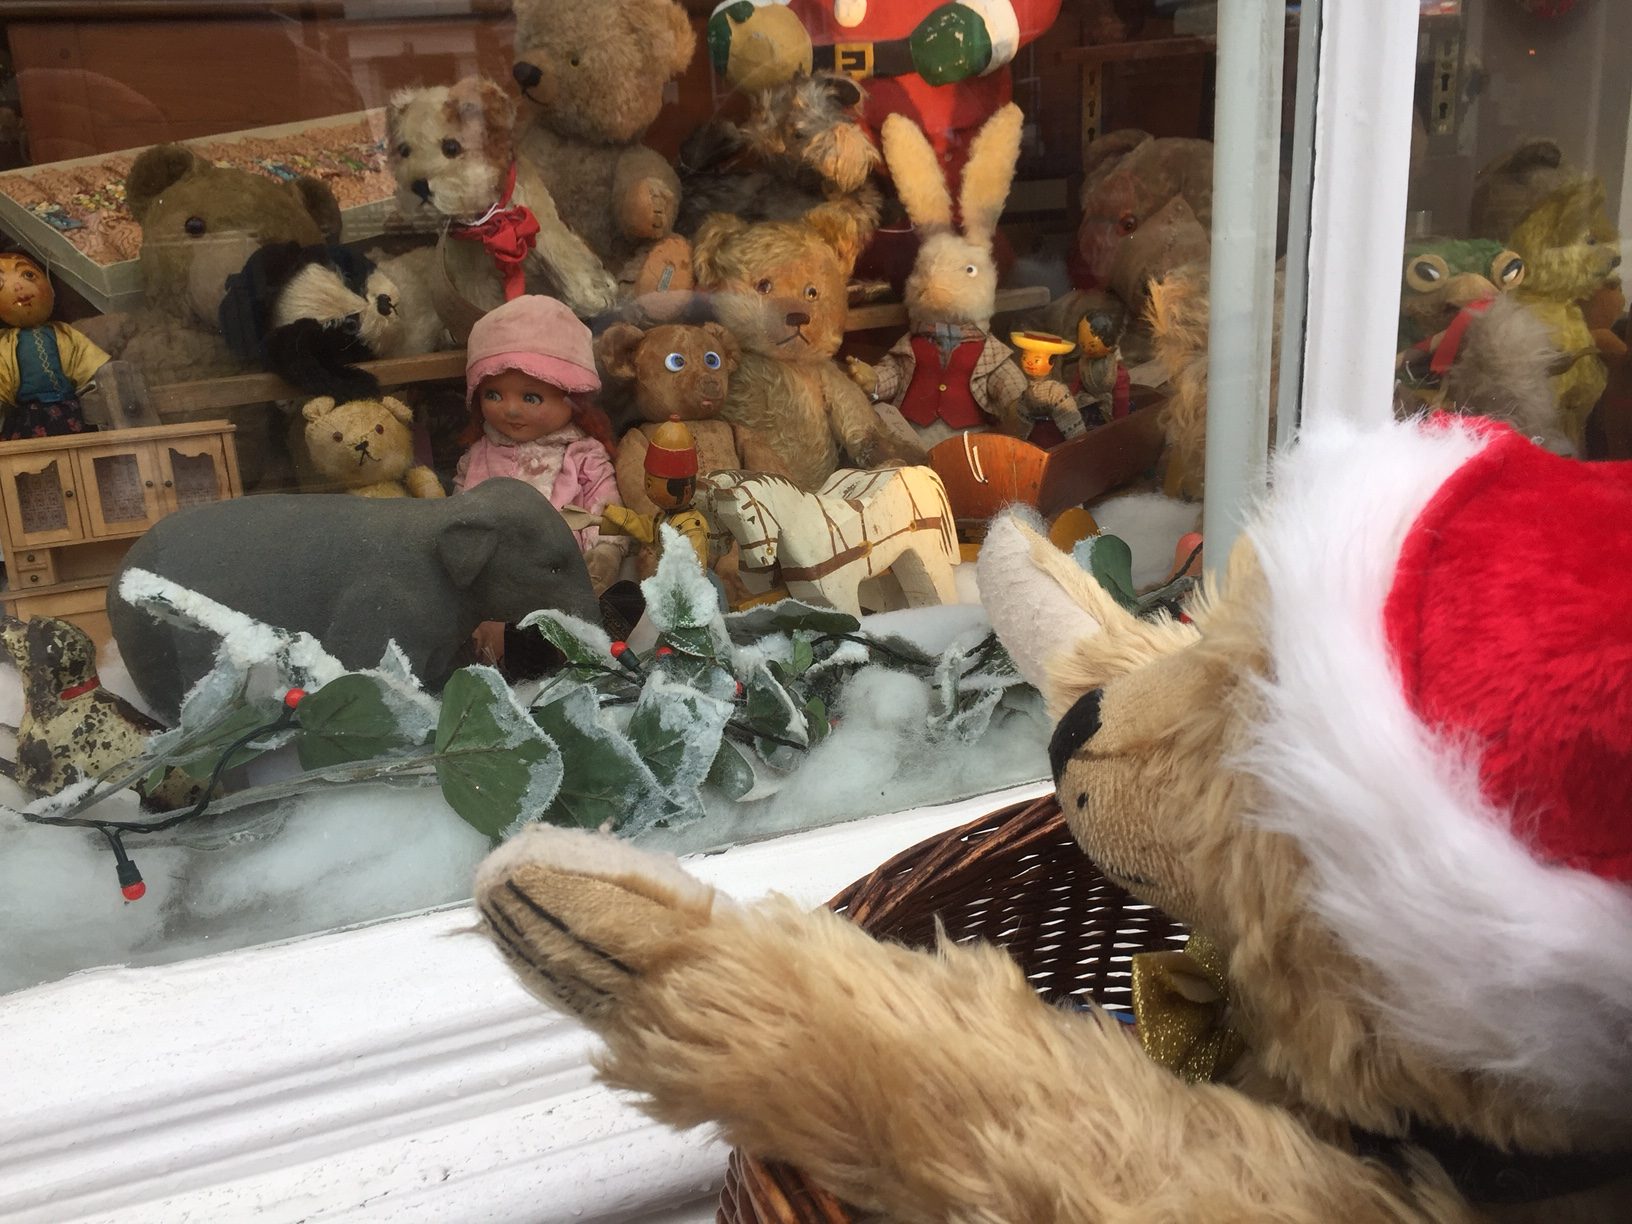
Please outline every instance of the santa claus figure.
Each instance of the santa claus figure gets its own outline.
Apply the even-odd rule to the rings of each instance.
[[[1050,28],[1060,11],[1059,0],[722,0],[710,18],[706,41],[716,70],[735,87],[749,91],[765,89],[800,72],[835,71],[867,82],[863,120],[875,137],[886,115],[900,112],[915,121],[930,138],[955,193],[970,140],[987,119],[1012,99],[1010,65],[1019,50]]]

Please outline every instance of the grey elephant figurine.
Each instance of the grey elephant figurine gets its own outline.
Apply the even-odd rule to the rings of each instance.
[[[389,642],[395,641],[424,685],[438,689],[459,665],[475,628],[484,621],[515,622],[534,610],[548,607],[599,624],[600,611],[572,531],[544,495],[520,480],[500,478],[449,499],[377,499],[340,495],[264,495],[204,505],[166,517],[134,544],[109,588],[108,612],[115,639],[137,688],[160,717],[175,721],[184,695],[215,665],[215,636],[162,620],[118,597],[120,580],[127,569],[148,570],[260,621],[289,631],[309,633],[348,669],[377,667]]]

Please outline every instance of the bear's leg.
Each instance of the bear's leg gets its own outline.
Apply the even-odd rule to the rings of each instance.
[[[646,1094],[646,1111],[677,1128],[718,1122],[729,1140],[763,1156],[795,1162],[842,1199],[900,1222],[1209,1221],[1215,1224],[1459,1220],[1453,1203],[1413,1199],[1399,1180],[1318,1142],[1290,1116],[1222,1087],[1188,1085],[1150,1062],[1122,1026],[1098,1013],[1074,1014],[1042,1005],[1012,962],[997,949],[945,947],[937,956],[880,943],[831,912],[806,913],[784,899],[742,909],[663,859],[607,837],[535,825],[490,856],[477,875],[476,902],[488,932],[530,990],[576,1014],[606,1040],[601,1073],[611,1084]]]

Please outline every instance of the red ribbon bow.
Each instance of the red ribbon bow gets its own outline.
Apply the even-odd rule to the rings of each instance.
[[[540,227],[534,213],[524,205],[510,206],[516,179],[516,165],[512,162],[508,171],[503,195],[498,205],[480,223],[452,225],[449,232],[456,238],[480,242],[489,254],[503,279],[505,300],[511,300],[525,294],[525,282],[523,265],[527,255],[533,250]]]

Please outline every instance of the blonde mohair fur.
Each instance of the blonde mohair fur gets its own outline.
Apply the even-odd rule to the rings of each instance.
[[[392,396],[339,403],[327,395],[309,400],[302,408],[304,457],[320,487],[367,497],[401,497],[442,498],[446,494],[432,469],[413,463],[412,409]]]
[[[848,310],[846,286],[853,256],[837,251],[832,243],[846,233],[841,226],[830,232],[820,214],[798,222],[748,222],[718,214],[702,227],[693,251],[698,287],[709,294],[720,322],[735,336],[743,352],[722,413],[723,419],[752,428],[774,448],[797,485],[813,492],[842,465],[869,468],[925,461],[923,450],[884,431],[863,394],[832,361],[842,342]]]
[[[453,85],[405,89],[392,95],[386,113],[389,163],[398,185],[396,197],[399,210],[411,221],[420,220],[441,231],[442,289],[437,306],[450,331],[461,341],[476,318],[504,301],[502,276],[481,243],[448,237],[449,225],[477,223],[500,201],[511,165],[517,169],[511,204],[527,207],[538,221],[539,230],[525,266],[528,292],[555,295],[584,318],[609,309],[617,299],[616,283],[586,243],[563,222],[555,200],[532,164],[516,159],[512,132],[516,104],[496,83],[470,77]]]

